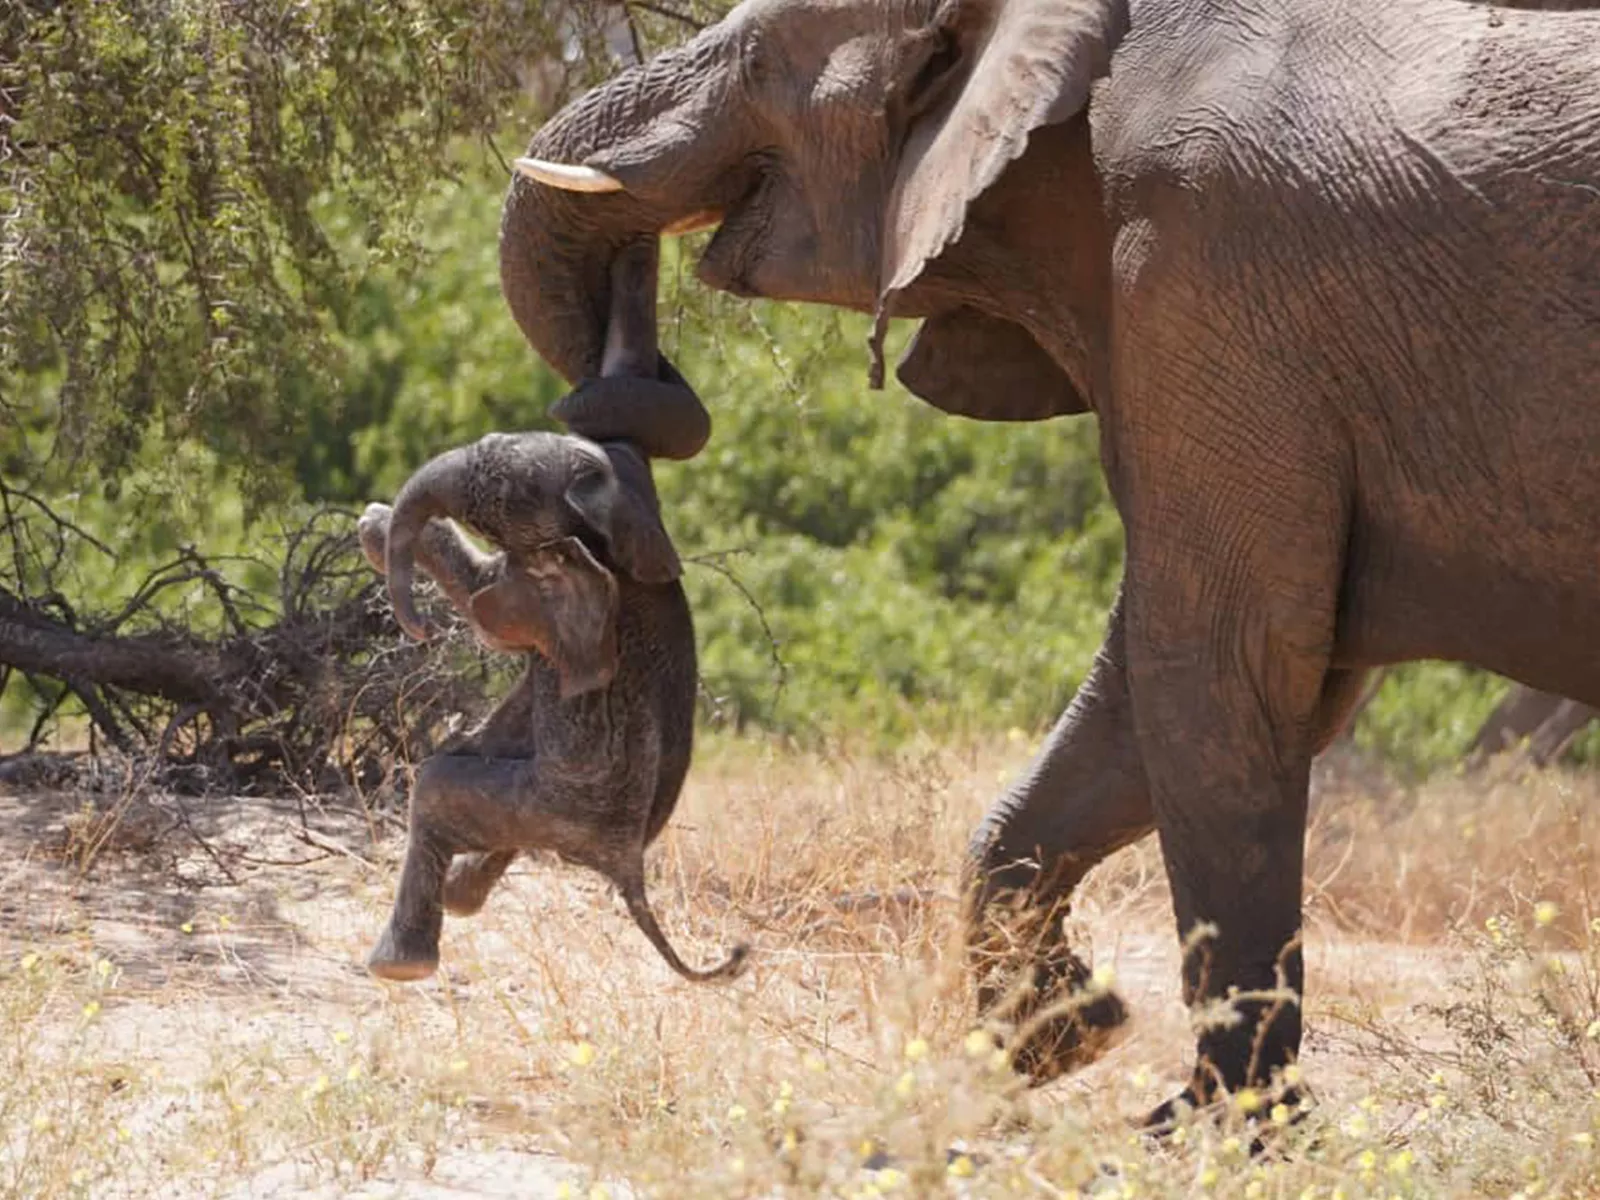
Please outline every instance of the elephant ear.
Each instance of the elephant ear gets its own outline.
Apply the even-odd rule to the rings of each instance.
[[[506,648],[536,649],[550,661],[559,674],[561,696],[564,700],[610,685],[618,666],[617,623],[619,591],[615,577],[596,560],[578,538],[566,538],[540,547],[519,564],[520,569],[471,596],[471,617],[487,634]]]
[[[1093,80],[1107,71],[1110,57],[1128,27],[1127,0],[943,0],[922,40],[934,43],[901,106],[913,115],[887,205],[879,281],[879,318],[881,327],[894,294],[908,287],[931,261],[961,234],[969,207],[1024,150],[1034,129],[1064,122],[1085,109]]]
[[[581,472],[568,487],[564,499],[588,527],[603,539],[614,563],[636,582],[659,584],[679,579],[683,566],[661,521],[658,502],[646,459],[630,442],[606,442],[602,447],[612,469],[604,470],[597,465]]]
[[[1033,421],[1088,411],[1082,395],[1064,371],[1021,326],[966,306],[924,321],[897,367],[897,377],[912,393],[948,413],[989,421]]]
[[[491,649],[508,652],[523,652],[535,650],[553,659],[555,640],[551,623],[545,612],[535,584],[529,579],[511,575],[473,593],[468,600],[468,615],[479,633],[481,641]]]

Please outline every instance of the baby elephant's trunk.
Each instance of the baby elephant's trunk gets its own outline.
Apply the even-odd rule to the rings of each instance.
[[[614,879],[622,894],[633,919],[672,969],[685,979],[696,982],[724,981],[733,979],[742,972],[749,954],[749,945],[742,943],[736,944],[726,959],[716,966],[702,970],[692,969],[683,962],[660,927],[647,898],[643,880],[641,860],[637,873],[630,872],[627,877]]]

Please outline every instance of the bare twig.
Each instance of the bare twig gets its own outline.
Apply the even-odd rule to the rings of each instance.
[[[776,706],[787,683],[788,670],[779,648],[780,644],[773,631],[759,602],[733,571],[725,564],[724,559],[749,552],[741,548],[736,548],[688,557],[686,561],[713,571],[729,582],[747,602],[756,616],[767,644],[776,679],[771,703]]]
[[[69,519],[60,515],[45,502],[34,494],[0,480],[0,497],[5,499],[4,515],[9,519],[13,516],[8,497],[14,496],[27,501],[36,507],[58,528],[67,530],[88,543],[107,556],[116,559],[116,553],[103,542]]]
[[[706,28],[706,23],[688,14],[677,11],[665,5],[646,0],[625,0],[625,9],[638,9],[680,23],[697,32]]]

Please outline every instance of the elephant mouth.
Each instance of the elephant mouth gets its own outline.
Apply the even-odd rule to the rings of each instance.
[[[673,237],[716,230],[695,267],[697,277],[707,286],[743,298],[761,298],[767,295],[756,283],[762,251],[771,227],[771,194],[776,185],[772,169],[757,158],[726,172],[719,179],[711,197],[688,208],[653,194],[656,189],[635,187],[628,167],[609,169],[599,159],[580,165],[525,158],[514,161],[517,172],[549,188],[574,193],[627,195],[655,213],[670,213],[637,233]]]

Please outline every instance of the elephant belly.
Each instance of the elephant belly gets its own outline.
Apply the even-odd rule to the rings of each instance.
[[[1542,506],[1537,495],[1518,497],[1512,489],[1488,487],[1470,503],[1451,502],[1455,524],[1434,505],[1415,498],[1404,514],[1358,506],[1352,528],[1341,596],[1335,662],[1343,666],[1374,666],[1424,659],[1457,661],[1481,667],[1537,688],[1600,705],[1600,493],[1585,479],[1574,479],[1570,497],[1546,488]]]

